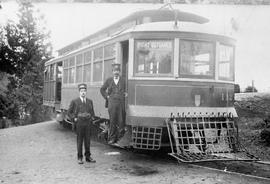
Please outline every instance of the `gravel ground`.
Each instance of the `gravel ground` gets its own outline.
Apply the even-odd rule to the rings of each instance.
[[[63,183],[67,184],[86,183],[100,184],[107,183],[119,184],[126,183],[153,183],[166,184],[171,183],[204,184],[236,184],[241,183],[245,184],[252,183],[268,183],[268,181],[224,173],[196,167],[186,164],[179,164],[173,160],[155,157],[143,154],[139,154],[116,148],[96,142],[92,141],[91,145],[92,155],[97,161],[97,163],[85,163],[82,165],[77,165],[76,154],[76,135],[70,131],[63,128],[57,123],[51,121],[32,125],[4,129],[0,129],[0,183],[6,183],[10,184],[15,183],[24,184]]]

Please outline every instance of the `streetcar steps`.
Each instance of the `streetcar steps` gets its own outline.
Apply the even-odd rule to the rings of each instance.
[[[132,144],[133,148],[139,149],[152,150],[159,150],[161,146],[162,130],[162,128],[158,127],[137,126],[136,126],[132,126]]]

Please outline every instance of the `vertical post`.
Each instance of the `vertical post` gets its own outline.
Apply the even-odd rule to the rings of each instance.
[[[117,42],[115,46],[116,51],[115,54],[116,54],[115,57],[116,63],[118,63],[122,65],[123,64],[122,61],[122,50],[121,43],[119,42]]]
[[[178,73],[179,63],[179,58],[180,60],[179,56],[180,48],[179,49],[180,40],[179,38],[175,38],[174,43],[174,56],[173,60],[174,58],[173,65],[173,71],[174,77],[177,77],[175,78],[179,77],[179,71]]]
[[[254,80],[252,80],[252,93],[254,93]]]
[[[214,66],[215,76],[215,80],[217,81],[219,78],[219,66],[220,52],[220,46],[219,42],[216,42],[215,49],[216,47],[216,53],[214,65],[213,68]]]
[[[129,71],[128,76],[129,74],[128,78],[132,78],[133,76],[133,72],[134,72],[133,68],[134,62],[134,40],[135,39],[131,38],[129,40],[129,53],[128,58],[129,56],[128,60],[128,64],[129,62],[128,67],[129,67],[128,70]]]

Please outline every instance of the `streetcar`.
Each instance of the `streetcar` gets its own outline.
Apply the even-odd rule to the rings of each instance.
[[[237,114],[234,105],[235,53],[235,46],[236,40],[227,36],[216,34],[209,26],[209,20],[205,17],[177,10],[159,9],[157,10],[145,10],[134,13],[99,31],[60,49],[57,57],[45,63],[44,79],[44,97],[43,104],[57,113],[57,120],[62,123],[67,124],[71,123],[66,114],[71,100],[78,96],[77,85],[82,82],[87,84],[87,95],[93,102],[100,133],[105,132],[109,119],[108,111],[105,107],[105,102],[100,93],[100,88],[104,81],[112,75],[112,63],[120,63],[122,68],[121,75],[125,79],[128,95],[125,100],[127,130],[124,136],[118,143],[119,147],[143,150],[150,150],[155,151],[164,148],[171,150],[169,154],[179,160],[185,162],[194,162],[199,161],[236,159],[245,160],[256,159],[244,151],[238,141],[237,126],[236,120]]]

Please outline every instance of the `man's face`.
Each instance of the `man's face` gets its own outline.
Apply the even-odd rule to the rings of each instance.
[[[87,90],[85,89],[80,89],[79,94],[80,92],[80,97],[84,98],[85,96],[86,98],[86,94]]]
[[[120,70],[116,69],[113,69],[113,75],[117,77],[120,75]]]

